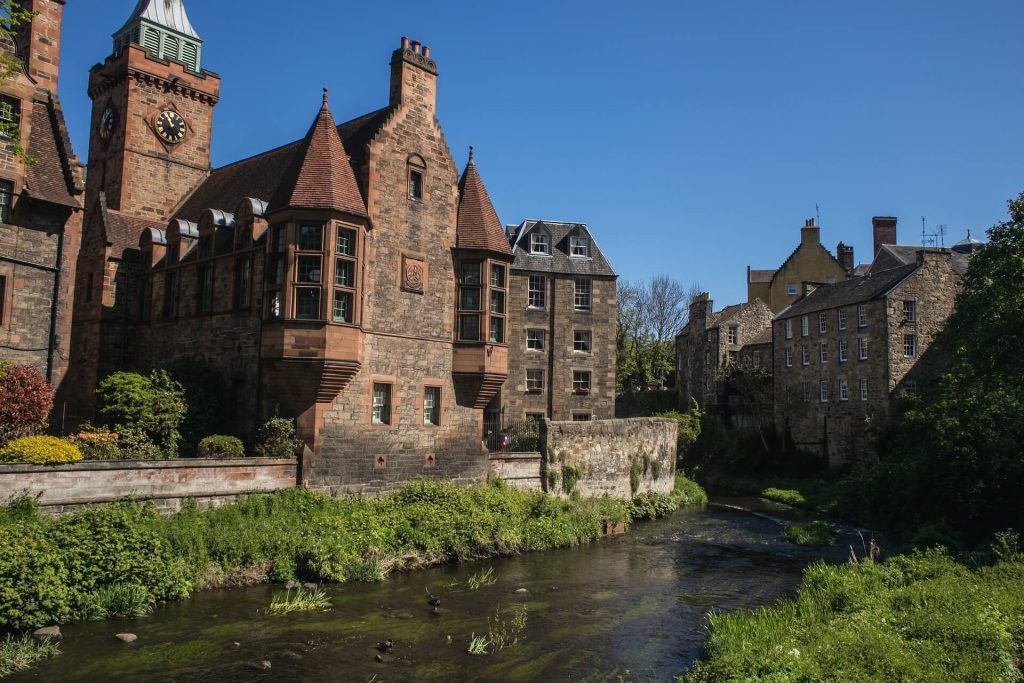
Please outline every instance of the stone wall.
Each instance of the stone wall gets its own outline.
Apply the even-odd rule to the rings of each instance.
[[[541,477],[541,453],[503,453],[490,453],[490,474],[505,481],[511,488],[530,491],[540,491],[544,489]]]
[[[678,425],[674,420],[663,418],[633,418],[621,420],[597,420],[589,422],[546,422],[544,441],[548,458],[547,470],[557,472],[558,481],[550,492],[563,497],[567,496],[563,486],[563,473],[566,468],[577,467],[580,477],[573,489],[584,497],[607,495],[629,499],[634,493],[631,489],[631,472],[635,462],[641,472],[638,493],[651,491],[666,494],[673,490],[674,482]]]
[[[195,500],[202,504],[217,505],[234,499],[240,494],[281,490],[296,487],[298,463],[293,459],[246,458],[221,460],[185,459],[162,461],[92,461],[56,466],[9,464],[0,465],[0,503],[25,494],[37,496],[44,512],[53,513],[68,512],[86,504],[110,502],[130,498],[152,501],[160,510],[171,511],[178,510],[184,500]]]

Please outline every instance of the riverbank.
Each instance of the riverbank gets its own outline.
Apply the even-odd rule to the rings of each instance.
[[[811,681],[861,681],[1010,682],[1022,680],[1021,661],[1024,646],[1024,557],[1015,544],[1012,549],[1006,545],[992,557],[993,564],[969,567],[937,549],[893,557],[882,563],[867,561],[837,567],[819,563],[808,568],[796,597],[769,608],[710,616],[704,659],[678,679],[681,683],[706,683],[729,680],[760,681],[798,680]]]
[[[324,582],[377,581],[392,573],[444,563],[586,544],[604,535],[606,525],[669,514],[681,505],[702,505],[706,500],[701,489],[680,477],[671,497],[646,494],[632,501],[603,498],[561,501],[542,494],[514,491],[500,484],[465,489],[444,483],[416,482],[380,499],[331,498],[305,489],[250,497],[209,511],[191,507],[166,517],[139,503],[100,505],[60,518],[42,517],[31,501],[22,500],[0,509],[0,629],[12,631],[80,620],[145,616],[159,603],[182,599],[199,589],[298,579]]]

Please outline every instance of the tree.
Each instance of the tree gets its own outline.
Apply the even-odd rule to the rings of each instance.
[[[21,437],[37,434],[46,429],[53,402],[53,388],[34,367],[27,365],[15,365],[7,361],[0,361],[0,445]]]
[[[180,437],[178,429],[186,413],[186,406],[182,386],[170,378],[166,371],[156,369],[148,376],[127,372],[118,372],[109,376],[100,383],[96,391],[100,406],[100,414],[109,428],[125,427],[141,429],[168,457],[176,456]]]

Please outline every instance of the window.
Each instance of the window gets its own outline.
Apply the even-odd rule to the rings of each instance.
[[[578,311],[590,311],[592,300],[592,280],[581,278],[576,278],[574,288],[574,308]]]
[[[866,312],[863,304],[857,305],[857,313],[858,327],[861,328],[866,327],[867,322],[866,317]]]
[[[534,369],[528,369],[526,372],[526,391],[532,393],[540,393],[544,388],[544,370]]]
[[[268,288],[266,299],[267,304],[266,315],[268,319],[278,319],[283,317],[283,293],[279,288],[284,286],[287,252],[287,236],[286,227],[282,225],[276,225],[271,227],[269,242],[270,253],[267,257],[265,268],[265,278]]]
[[[283,315],[283,301],[282,292],[278,290],[269,293],[267,301],[267,317],[271,319],[280,319]]]
[[[196,310],[197,314],[205,314],[210,313],[212,309],[213,287],[213,270],[211,265],[199,265],[196,270],[197,277],[196,292],[197,299],[196,306]]]
[[[806,366],[809,365],[809,350],[808,346],[804,345],[801,348],[801,359],[802,365]]]
[[[418,201],[422,201],[423,195],[423,173],[419,170],[410,170],[409,175],[409,198]]]
[[[917,340],[916,335],[909,334],[907,335],[903,335],[903,353],[905,357],[911,358],[916,357],[917,349]]]
[[[439,426],[440,422],[441,392],[441,387],[427,386],[424,390],[423,415],[424,421],[424,425],[431,426]]]
[[[793,351],[792,347],[786,347],[785,352],[785,365],[787,368],[792,367],[793,363]]]
[[[505,283],[506,269],[504,265],[493,263],[492,262],[490,276],[491,274],[490,283],[492,288],[502,289],[506,288]]]
[[[0,223],[7,223],[9,219],[13,193],[13,183],[5,180],[0,180]]]
[[[587,354],[591,353],[592,341],[592,335],[591,331],[584,331],[576,330],[574,334],[573,348],[574,352]]]
[[[838,356],[839,362],[846,362],[848,359],[848,342],[844,340],[840,340],[838,343]]]
[[[296,289],[295,306],[295,315],[296,319],[305,320],[316,320],[320,319],[320,306],[321,290],[318,288],[301,287]]]
[[[352,288],[354,285],[354,262],[350,260],[342,258],[337,258],[335,266],[335,275],[334,282],[335,286],[340,287]]]
[[[588,237],[580,236],[570,236],[570,257],[581,257],[588,258],[590,255],[590,241]]]
[[[839,330],[845,330],[847,327],[847,320],[846,313],[845,309],[840,308],[837,312],[837,326]]]
[[[582,413],[574,412],[572,415],[572,421],[577,422],[587,422],[592,420],[592,413]]]
[[[809,386],[807,382],[801,382],[801,398],[804,403],[810,403],[810,391]]]
[[[825,334],[827,331],[826,317],[826,313],[822,312],[818,314],[818,323],[819,335]]]
[[[823,364],[828,362],[828,346],[827,342],[823,342],[819,344],[819,362]]]
[[[828,382],[824,381],[819,381],[819,401],[822,403],[828,402],[829,398],[829,393]]]
[[[392,385],[384,383],[373,383],[372,410],[372,424],[385,425],[391,424],[392,417],[391,414],[391,397]]]
[[[488,339],[490,343],[495,343],[499,344],[504,343],[504,318],[491,316],[490,321],[489,335]]]
[[[489,342],[494,343],[505,343],[505,323],[506,303],[505,280],[505,266],[498,264],[490,264],[490,327]]]
[[[546,304],[546,277],[531,275],[528,281],[528,307],[533,308],[544,308]]]
[[[15,132],[17,126],[20,120],[20,101],[9,96],[4,95],[0,95],[0,137],[8,137]]]
[[[322,272],[322,257],[318,256],[307,256],[303,255],[297,257],[297,274],[296,281],[300,283],[320,283]]]
[[[355,237],[355,231],[348,229],[339,227],[337,231],[336,240],[336,246],[335,250],[338,256],[355,256],[355,250],[356,246]]]
[[[524,417],[528,420],[532,420],[536,422],[543,422],[546,417],[544,413],[533,413],[527,412]]]
[[[538,231],[530,234],[530,254],[550,254],[549,236],[543,232]]]
[[[808,316],[801,316],[801,322],[800,320],[801,328],[801,336],[805,337],[809,335],[809,325]]]
[[[300,224],[298,228],[298,249],[301,251],[322,251],[323,247],[323,224]]]
[[[738,342],[738,326],[730,326],[728,329],[728,344],[732,345],[736,345]]]
[[[459,311],[459,333],[458,340],[463,341],[480,341],[481,322],[482,270],[482,262],[460,262],[459,293],[458,307]]]
[[[353,323],[353,294],[342,290],[334,289],[332,308],[332,321],[339,323]]]
[[[177,271],[174,271],[165,273],[164,280],[164,295],[162,312],[162,316],[165,320],[174,318],[177,314],[177,290],[178,286],[177,275]]]
[[[338,226],[335,236],[335,249],[333,287],[331,303],[331,320],[336,323],[343,323],[350,324],[355,322],[354,308],[357,278],[357,263],[355,259],[357,251],[356,234],[354,230]]]
[[[861,337],[857,339],[858,343],[858,356],[860,360],[866,360],[868,357],[868,342],[867,338]]]
[[[859,386],[860,391],[859,392],[861,401],[868,401],[868,381],[865,377],[864,379],[860,379]]]
[[[839,379],[839,401],[848,401],[849,398],[848,393],[848,384],[846,379]]]
[[[251,298],[251,267],[252,259],[249,255],[236,258],[235,262],[234,279],[234,287],[233,308],[236,310],[244,309],[249,307]]]
[[[589,394],[591,386],[591,375],[590,371],[573,371],[573,394]]]
[[[527,350],[540,352],[544,351],[545,341],[545,331],[541,330],[527,330]]]
[[[793,296],[797,295],[798,289],[797,284],[793,283],[787,283],[787,293],[789,296]]]
[[[785,322],[785,339],[792,339],[793,335],[793,330],[792,319],[787,319]]]
[[[754,350],[752,353],[752,366],[755,368],[761,368],[761,350]]]
[[[904,322],[912,323],[916,321],[916,302],[912,300],[905,300],[903,303],[903,308]]]

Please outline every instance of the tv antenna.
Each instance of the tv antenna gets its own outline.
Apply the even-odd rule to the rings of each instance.
[[[922,216],[922,224],[921,243],[923,247],[935,247],[944,248],[944,240],[947,233],[947,226],[943,224],[937,225],[934,232],[928,233],[926,226],[926,219]]]

